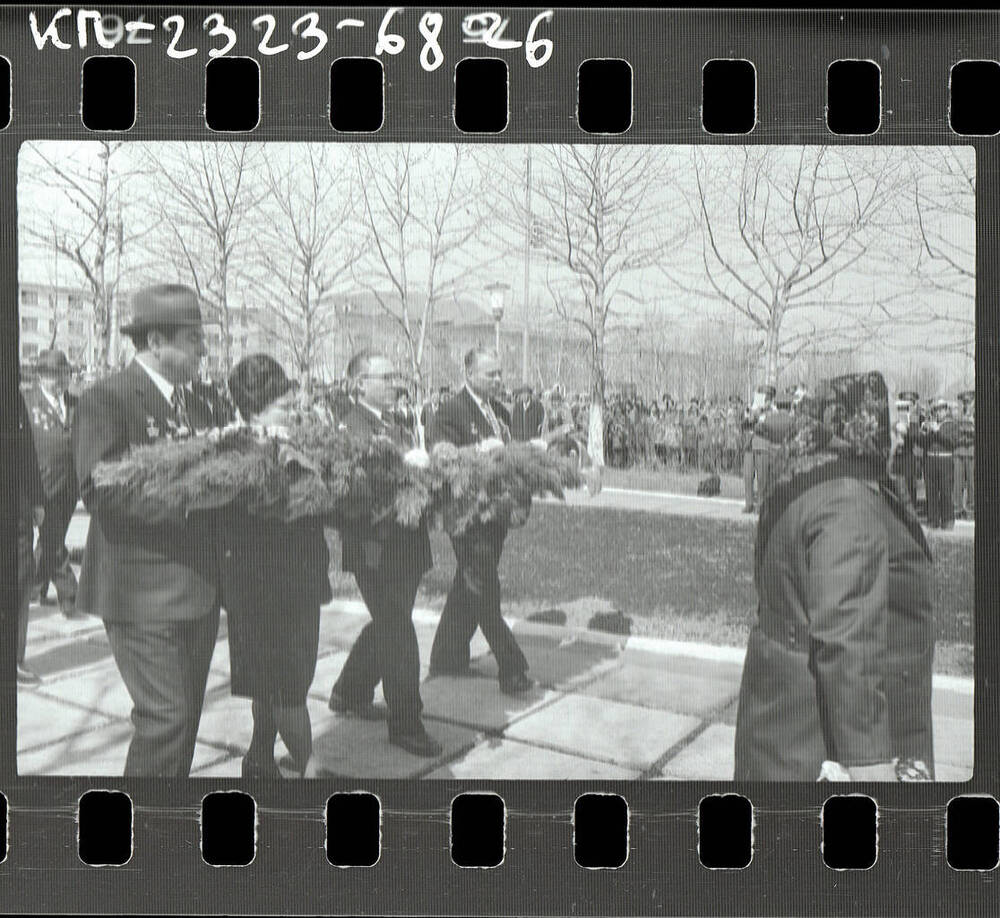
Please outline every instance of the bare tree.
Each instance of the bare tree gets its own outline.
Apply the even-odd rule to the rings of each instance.
[[[355,151],[367,256],[354,264],[354,280],[372,295],[382,312],[391,319],[402,337],[419,396],[426,390],[425,363],[436,306],[445,297],[457,297],[468,277],[474,275],[479,266],[474,262],[469,245],[479,231],[484,216],[480,188],[467,151],[459,144],[445,148],[407,145],[359,146]]]
[[[541,227],[538,244],[559,267],[556,277],[546,276],[546,285],[556,314],[589,342],[590,404],[588,451],[595,464],[604,464],[604,415],[608,373],[608,334],[617,318],[624,316],[626,303],[641,304],[645,300],[637,285],[629,283],[637,273],[663,260],[686,237],[687,224],[673,225],[663,220],[663,189],[670,186],[663,159],[656,148],[609,145],[540,147],[538,153],[533,189]],[[518,212],[518,196],[506,202],[513,211],[513,222],[523,224],[526,216]]]
[[[24,176],[26,181],[57,190],[64,204],[53,208],[45,215],[34,213],[28,214],[22,230],[34,246],[55,253],[70,264],[82,280],[88,296],[95,341],[94,362],[103,369],[113,364],[112,341],[116,318],[114,314],[117,294],[122,276],[124,254],[145,230],[127,230],[123,212],[122,186],[128,170],[118,169],[118,159],[123,145],[119,142],[97,141],[96,157],[76,158],[68,151],[60,156],[61,148],[33,144],[31,150],[40,166]],[[53,342],[61,315],[55,314],[53,324]]]
[[[975,360],[975,157],[968,148],[947,147],[943,148],[916,148],[910,151],[913,180],[912,194],[918,240],[916,271],[927,320],[937,324],[940,332],[933,335],[933,350],[940,352],[958,353]]]
[[[260,201],[261,193],[249,182],[250,164],[257,157],[254,148],[245,143],[214,143],[150,144],[145,147],[146,172],[153,180],[156,213],[166,237],[157,238],[179,273],[195,290],[209,317],[221,326],[220,345],[223,368],[227,373],[232,364],[232,292],[236,249],[246,238],[244,220]]]
[[[733,309],[762,334],[764,377],[774,383],[783,365],[804,351],[827,347],[832,350],[869,339],[887,326],[918,321],[898,307],[907,302],[907,288],[881,282],[894,253],[885,251],[883,241],[893,236],[900,223],[899,196],[908,179],[903,160],[887,150],[804,147],[797,149],[755,147],[724,151],[695,149],[692,209],[701,225],[701,278],[681,280],[674,266],[663,265],[664,274],[685,289],[692,289]]]
[[[309,144],[278,150],[264,150],[263,158],[267,196],[255,242],[255,261],[261,286],[269,293],[268,327],[293,359],[306,391],[310,391],[316,370],[325,357],[325,346],[342,318],[335,295],[362,253],[357,225],[353,219],[357,194],[354,188],[354,166],[351,158],[333,156],[339,149],[325,145]]]

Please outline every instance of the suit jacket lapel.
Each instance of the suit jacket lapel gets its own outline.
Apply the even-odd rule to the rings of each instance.
[[[149,375],[138,362],[133,360],[125,370],[130,388],[135,394],[132,414],[143,429],[142,440],[147,441],[158,439],[167,433],[167,420],[174,420],[173,407],[157,387]]]

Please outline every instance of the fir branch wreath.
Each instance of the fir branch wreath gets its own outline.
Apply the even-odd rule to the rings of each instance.
[[[524,525],[534,496],[553,495],[563,499],[565,489],[580,487],[581,477],[572,461],[518,442],[488,452],[441,443],[431,451],[427,468],[407,464],[400,449],[388,439],[363,440],[330,425],[309,424],[279,432],[243,425],[180,439],[164,439],[135,448],[118,460],[98,464],[92,475],[98,494],[114,495],[116,506],[135,507],[136,523],[153,518],[182,519],[193,513],[217,510],[232,505],[245,507],[251,514],[290,522],[305,518],[319,518],[329,525],[339,527],[390,519],[411,528],[426,520],[458,535],[474,522],[502,521],[511,526]]]

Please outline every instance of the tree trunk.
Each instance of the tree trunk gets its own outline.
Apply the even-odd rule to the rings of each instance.
[[[605,376],[604,361],[604,348],[605,344],[603,328],[598,328],[597,333],[592,342],[591,397],[588,431],[588,452],[594,465],[602,468],[605,464],[604,443]]]

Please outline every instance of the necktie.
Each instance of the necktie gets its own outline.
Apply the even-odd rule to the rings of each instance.
[[[174,387],[171,399],[171,404],[178,421],[184,426],[190,429],[190,424],[187,412],[186,404],[185,391],[183,386],[179,385]]]

